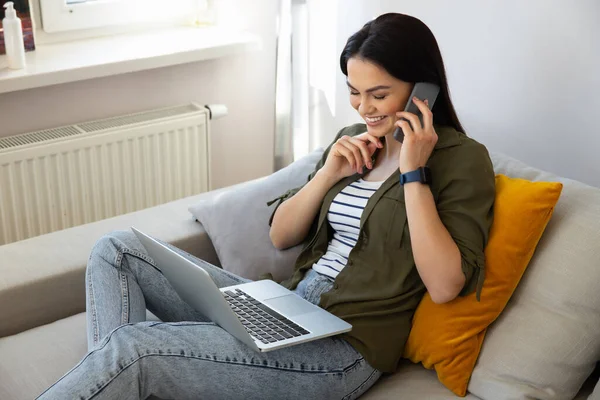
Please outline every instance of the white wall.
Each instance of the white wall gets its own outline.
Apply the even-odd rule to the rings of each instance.
[[[269,174],[273,171],[274,114],[275,76],[275,34],[278,0],[253,0],[251,4],[244,0],[220,0],[229,10],[236,9],[229,17],[235,21],[238,28],[247,29],[262,36],[263,50],[220,59],[58,85],[10,93],[0,94],[0,137],[116,115],[196,101],[201,104],[212,103],[223,103],[229,108],[229,115],[212,123],[212,183],[217,188]]]
[[[333,114],[323,95],[316,94],[311,124],[319,129],[316,142],[312,141],[312,147],[328,144],[339,128],[359,120],[356,112],[350,107],[344,78],[337,63],[339,55],[347,38],[371,18],[386,12],[401,12],[418,17],[432,29],[440,45],[446,65],[451,93],[460,118],[468,134],[484,144],[491,150],[505,153],[537,167],[600,187],[600,131],[597,120],[600,109],[600,3],[596,0],[581,0],[569,2],[562,0],[455,0],[451,1],[439,0],[420,1],[412,0],[337,0],[337,36],[326,40],[336,41],[336,62],[322,67],[336,70],[335,105]]]

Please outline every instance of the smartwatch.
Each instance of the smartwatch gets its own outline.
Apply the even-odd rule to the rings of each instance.
[[[419,182],[423,184],[427,184],[430,185],[432,180],[431,176],[431,172],[429,167],[425,166],[426,167],[421,167],[416,170],[401,174],[400,177],[400,185],[403,185],[407,183],[414,182]]]

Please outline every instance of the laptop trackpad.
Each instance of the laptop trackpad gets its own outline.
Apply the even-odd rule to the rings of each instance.
[[[294,294],[290,294],[266,300],[263,300],[263,302],[285,316],[293,316],[313,312],[315,311],[315,307],[311,302],[306,301]]]

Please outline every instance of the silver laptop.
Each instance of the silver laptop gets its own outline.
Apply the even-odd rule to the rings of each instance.
[[[235,285],[219,289],[208,274],[202,267],[187,259],[163,244],[136,229],[132,229],[164,275],[183,300],[238,339],[257,351],[266,352],[350,331],[352,326],[334,315],[311,303],[271,280],[264,280]]]

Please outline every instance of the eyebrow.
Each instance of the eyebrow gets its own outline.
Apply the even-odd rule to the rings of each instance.
[[[392,86],[379,85],[377,86],[376,86],[366,90],[367,93],[382,89],[390,89],[391,87]],[[347,80],[346,82],[347,86],[352,89],[357,91],[357,89],[352,86]]]

